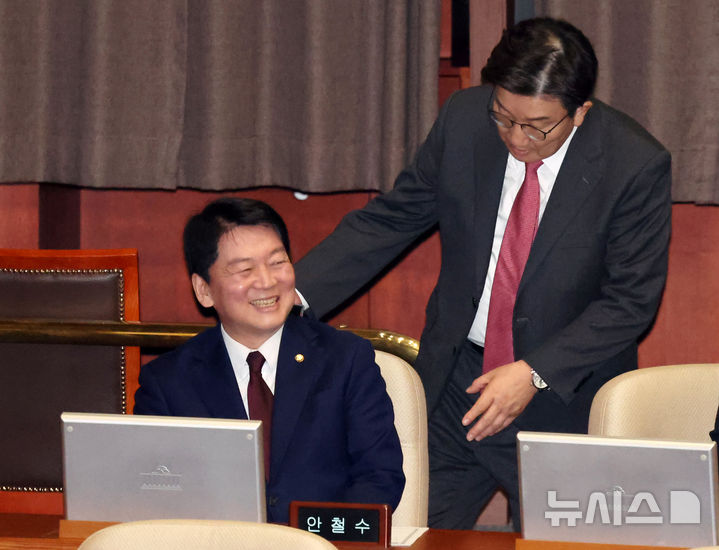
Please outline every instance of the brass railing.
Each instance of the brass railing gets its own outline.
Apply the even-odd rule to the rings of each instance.
[[[212,325],[203,324],[157,323],[99,321],[67,321],[36,319],[0,319],[0,342],[62,344],[111,345],[137,346],[147,348],[171,348],[179,345]],[[370,341],[374,348],[394,354],[413,364],[418,354],[419,344],[417,340],[395,332],[377,329],[357,329],[340,326],[344,330],[348,330]]]

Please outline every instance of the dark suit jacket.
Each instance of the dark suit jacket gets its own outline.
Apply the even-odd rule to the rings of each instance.
[[[338,331],[324,324],[290,315],[285,325],[279,352],[273,411],[270,475],[267,487],[268,522],[288,522],[289,501],[294,500],[386,503],[396,508],[404,487],[401,447],[394,426],[393,409],[371,347],[368,342],[350,333]],[[140,373],[140,389],[136,392],[134,412],[140,414],[243,419],[247,417],[219,325],[200,334],[182,346],[145,365]],[[300,362],[294,358],[300,353],[305,359]]]
[[[585,431],[591,399],[603,382],[636,366],[637,340],[650,324],[658,306],[666,275],[671,206],[670,197],[670,154],[631,118],[596,100],[569,147],[539,227],[518,291],[513,320],[515,358],[526,360],[553,389],[536,395],[516,422],[520,428],[556,431]],[[491,87],[475,87],[455,93],[446,103],[412,164],[399,175],[393,190],[345,217],[334,232],[296,264],[297,286],[319,316],[339,305],[428,229],[438,226],[442,250],[440,275],[426,309],[426,322],[415,367],[424,381],[430,413],[437,403],[463,340],[467,337],[485,281],[508,153],[487,113]]]
[[[716,442],[719,443],[719,410],[718,410],[714,429],[710,434],[711,439]]]

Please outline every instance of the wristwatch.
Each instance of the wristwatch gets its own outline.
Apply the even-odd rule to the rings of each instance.
[[[549,389],[548,385],[534,369],[531,369],[532,384],[537,390],[541,391]]]

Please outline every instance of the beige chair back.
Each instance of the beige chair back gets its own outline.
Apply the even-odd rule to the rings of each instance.
[[[117,524],[98,531],[89,537],[80,545],[79,550],[281,550],[296,548],[306,550],[336,550],[335,546],[317,535],[290,527],[270,524],[234,521],[196,520],[150,520]]]
[[[597,393],[592,403],[589,421],[589,433],[593,435],[666,439],[703,442],[710,441],[709,432],[713,429],[719,403],[719,364],[687,364],[644,368],[624,373],[607,382]]]
[[[415,370],[403,359],[390,353],[375,349],[375,358],[386,384],[388,393],[393,403],[396,429],[400,439],[403,455],[403,469],[406,479],[406,483],[402,498],[392,517],[392,524],[396,526],[412,526],[423,527],[427,526],[429,476],[428,472],[427,419],[425,395],[421,381]]]

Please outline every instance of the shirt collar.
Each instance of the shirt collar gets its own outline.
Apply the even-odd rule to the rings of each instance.
[[[543,170],[545,167],[551,171],[555,178],[558,174],[568,149],[569,145],[578,129],[575,125],[570,134],[556,152],[550,156],[542,160],[543,164],[540,170]],[[509,162],[512,170],[517,171],[521,170],[523,174],[525,167],[525,163],[513,157],[510,152],[509,157]]]
[[[235,340],[227,333],[221,324],[221,331],[223,339],[234,368],[240,365],[246,365],[246,361],[248,354],[252,351],[259,351],[265,359],[267,365],[275,372],[278,362],[279,351],[284,325],[283,325],[256,350],[248,347]]]
[[[559,149],[552,155],[543,160],[543,164],[549,168],[555,176],[558,175],[559,171],[568,150],[569,145],[573,138],[577,130],[577,126],[574,126],[570,134]]]

